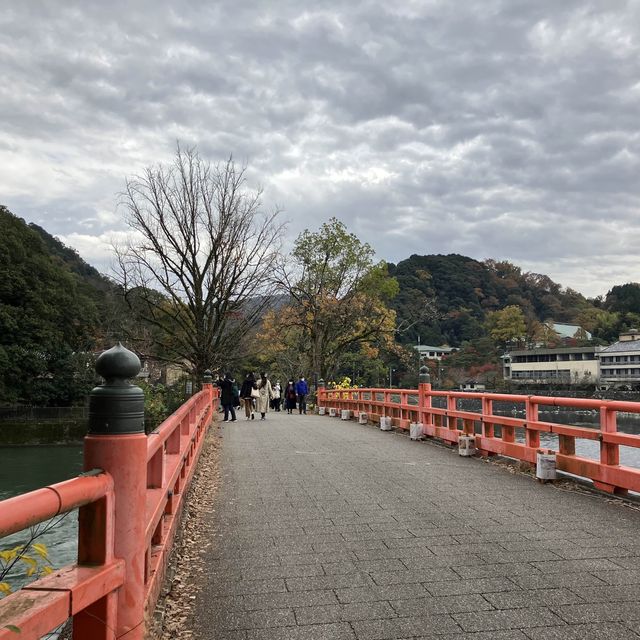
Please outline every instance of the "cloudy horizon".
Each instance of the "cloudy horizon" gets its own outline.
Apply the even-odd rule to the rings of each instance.
[[[640,97],[640,2],[473,0],[463,4],[439,0],[405,0],[398,8],[373,0],[349,3],[325,0],[307,4],[284,0],[275,6],[246,0],[184,3],[116,2],[11,3],[0,13],[0,51],[3,62],[0,201],[16,215],[45,228],[103,272],[108,269],[110,241],[128,233],[116,203],[126,178],[157,162],[171,162],[177,139],[214,163],[232,156],[248,165],[248,185],[263,187],[264,209],[282,208],[290,242],[305,228],[316,229],[333,215],[376,250],[378,258],[396,263],[412,254],[457,253],[480,259],[507,260],[591,297],[605,294],[614,285],[638,280],[640,135],[637,122]]]

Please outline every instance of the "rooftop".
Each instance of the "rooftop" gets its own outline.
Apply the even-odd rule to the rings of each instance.
[[[535,354],[540,355],[554,354],[589,353],[600,353],[603,349],[603,347],[591,345],[590,346],[576,347],[543,348],[530,349],[526,350],[513,350],[509,352],[510,356]]]
[[[613,344],[607,347],[602,349],[601,354],[615,353],[626,352],[640,352],[640,340],[636,340],[632,341],[620,341]]]
[[[576,337],[576,334],[583,331],[587,338],[587,339],[591,339],[591,333],[583,329],[578,325],[569,324],[563,323],[557,323],[552,321],[547,323],[551,328],[563,338],[571,338]]]

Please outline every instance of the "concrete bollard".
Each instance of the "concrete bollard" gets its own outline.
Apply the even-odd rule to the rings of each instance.
[[[380,418],[380,422],[379,426],[381,430],[386,431],[391,431],[393,427],[392,426],[392,421],[391,417],[386,417],[384,416]]]
[[[329,416],[332,417],[336,417],[337,415],[337,409],[333,407],[330,407],[329,410]]]
[[[541,449],[537,451],[536,460],[536,479],[544,483],[550,480],[554,480],[557,478],[556,469],[556,455],[554,451],[547,449]]]
[[[423,423],[410,423],[410,440],[423,440]]]
[[[318,414],[324,416],[326,413],[326,407],[322,406],[321,406],[319,407],[318,408]]]
[[[360,412],[359,415],[358,420],[359,424],[364,424],[365,426],[368,422],[368,418],[367,413],[363,412]]]
[[[470,457],[476,455],[475,436],[462,435],[459,436],[458,445],[459,445],[458,450],[460,456],[466,457]]]
[[[351,416],[351,410],[345,409],[344,408],[341,412],[341,420],[350,420]]]

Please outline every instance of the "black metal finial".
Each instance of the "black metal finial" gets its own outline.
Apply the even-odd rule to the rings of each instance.
[[[133,378],[138,374],[141,369],[141,363],[138,356],[118,343],[119,344],[106,351],[101,354],[96,361],[95,368],[96,372],[104,378],[108,384],[126,384],[126,380]]]
[[[136,433],[144,433],[144,395],[142,390],[128,381],[139,373],[141,366],[138,356],[120,344],[102,353],[98,358],[95,366],[96,372],[104,378],[106,382],[92,390],[89,399],[89,422],[88,431],[90,435],[118,435]]]

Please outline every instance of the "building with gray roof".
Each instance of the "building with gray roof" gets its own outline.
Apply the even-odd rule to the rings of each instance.
[[[633,384],[640,383],[640,332],[634,329],[620,335],[617,342],[601,350],[599,355],[600,367],[600,378],[603,383],[629,383]]]

